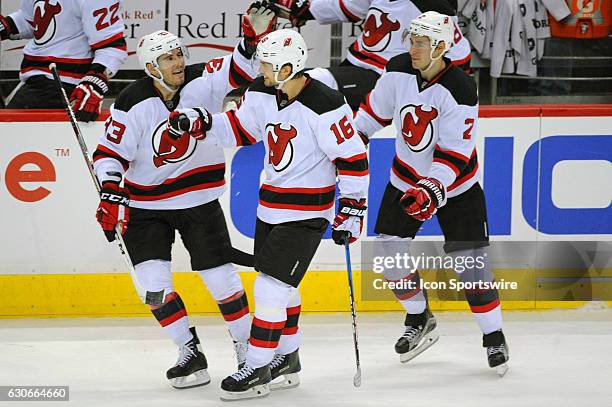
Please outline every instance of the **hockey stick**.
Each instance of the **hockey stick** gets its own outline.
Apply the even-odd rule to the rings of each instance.
[[[93,182],[98,193],[100,193],[101,187],[94,170],[93,165],[89,157],[88,149],[73,111],[64,88],[63,87],[55,63],[51,63],[49,67],[58,86],[61,94],[65,110],[69,118],[75,135],[81,150],[83,158],[86,164]],[[129,271],[138,295],[144,302],[143,293],[136,277],[134,267],[130,258],[125,248],[125,244],[121,232],[121,226],[117,225],[115,229],[117,243]]]
[[[360,361],[358,341],[358,337],[356,319],[355,304],[353,283],[351,263],[348,236],[345,241],[345,250],[347,269],[349,288],[351,311],[352,318],[353,338],[355,351],[356,365],[356,373],[354,377],[353,383],[355,387],[361,387],[361,374]]]

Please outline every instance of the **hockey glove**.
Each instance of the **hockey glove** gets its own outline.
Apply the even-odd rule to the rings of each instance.
[[[13,39],[18,39],[19,37],[18,31],[11,17],[5,17],[0,14],[0,40]]]
[[[347,242],[352,243],[356,241],[361,234],[363,226],[363,220],[367,208],[365,199],[358,200],[346,198],[340,198],[338,211],[333,223],[332,230],[332,238],[336,244],[343,245]]]
[[[417,182],[416,187],[408,189],[404,195],[400,199],[400,204],[405,212],[414,218],[421,221],[425,221],[429,219],[436,213],[437,209],[446,203],[446,192],[444,186],[437,180],[433,178],[424,178]]]
[[[289,19],[294,27],[299,27],[304,25],[309,20],[313,20],[314,17],[310,11],[310,0],[271,0],[272,6],[274,9],[278,10],[278,15],[285,18]]]
[[[73,105],[75,109],[75,115],[77,119],[84,122],[95,121],[100,113],[104,95],[108,90],[108,79],[104,73],[93,71],[89,71],[70,95],[70,101]]]
[[[100,203],[96,212],[96,219],[100,224],[108,241],[111,242],[115,240],[116,236],[115,228],[119,222],[121,226],[121,234],[125,233],[129,220],[129,204],[130,200],[129,193],[127,189],[114,182],[107,181],[102,184],[100,192]]]
[[[168,118],[167,123],[167,128],[170,136],[177,139],[185,135],[189,135],[197,140],[202,140],[206,138],[206,133],[212,128],[212,115],[204,108],[188,108],[186,109],[179,109],[172,112]]]
[[[267,34],[274,30],[277,19],[274,12],[267,4],[257,1],[250,5],[246,15],[243,15],[242,20],[242,28],[246,43],[251,46],[256,46],[260,39]]]

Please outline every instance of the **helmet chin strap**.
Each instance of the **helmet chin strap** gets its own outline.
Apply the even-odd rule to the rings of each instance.
[[[426,72],[430,70],[439,59],[443,57],[444,53],[443,51],[438,57],[434,57],[433,55],[439,43],[434,47],[433,46],[430,52],[430,62],[428,65],[422,72]]]
[[[295,72],[293,72],[284,80],[279,80],[278,77],[280,70],[274,72],[274,77],[277,84],[275,87],[277,89],[281,91],[286,82],[287,82],[293,78],[295,74]]]
[[[174,89],[167,85],[160,70],[156,67],[157,70],[160,76],[160,78],[157,77],[150,72],[149,69],[145,68],[146,74],[153,79],[165,89],[170,92],[176,92],[178,88]]]

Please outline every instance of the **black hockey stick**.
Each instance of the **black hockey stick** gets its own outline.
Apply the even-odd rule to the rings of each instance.
[[[352,318],[353,338],[355,351],[356,365],[356,373],[354,377],[353,383],[355,387],[361,387],[361,372],[357,328],[355,306],[354,292],[352,274],[352,270],[351,263],[348,237],[344,241],[345,246],[345,250],[347,269],[349,288],[351,311]]]
[[[69,117],[73,130],[81,150],[83,158],[87,166],[88,170],[98,194],[100,193],[101,186],[95,174],[92,162],[89,158],[88,149],[73,111],[64,88],[63,88],[59,74],[55,63],[51,63],[49,66],[60,92],[66,113]],[[117,225],[115,229],[117,243],[126,264],[128,268],[138,295],[144,300],[145,293],[141,290],[141,287],[137,280],[133,264],[125,248],[125,244],[121,232],[121,226]]]

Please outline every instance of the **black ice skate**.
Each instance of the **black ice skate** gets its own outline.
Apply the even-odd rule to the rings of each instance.
[[[282,378],[282,380],[270,383],[270,390],[277,390],[293,388],[299,386],[300,382],[298,373],[301,369],[298,350],[293,352],[285,355],[276,354],[270,364],[272,382],[273,381],[278,378]]]
[[[507,363],[509,359],[509,349],[502,331],[498,330],[489,334],[483,335],[483,347],[487,347],[487,353],[488,363],[491,368],[495,368],[498,375],[502,377],[505,375],[508,369]]]
[[[246,359],[246,354],[248,346],[248,342],[234,341],[233,341],[238,370],[239,370],[245,365]]]
[[[205,385],[210,383],[210,377],[207,371],[207,361],[205,356],[202,351],[194,326],[189,329],[193,335],[193,339],[179,348],[179,356],[175,366],[169,369],[166,374],[172,386],[178,389],[185,389]]]
[[[222,401],[230,401],[266,397],[270,392],[269,383],[271,380],[271,374],[269,365],[258,368],[253,368],[245,364],[244,366],[235,373],[227,377],[222,381],[221,386],[223,391],[220,397]]]
[[[406,363],[423,352],[437,342],[439,338],[439,334],[435,330],[437,324],[435,318],[428,308],[421,314],[407,314],[405,321],[405,332],[398,340],[395,346],[395,350],[400,356],[400,362]]]

